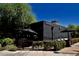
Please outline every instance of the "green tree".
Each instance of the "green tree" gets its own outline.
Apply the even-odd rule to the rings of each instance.
[[[29,5],[25,4],[14,4],[14,6],[16,14],[15,16],[16,24],[18,27],[23,27],[27,26],[27,25],[32,23],[35,22],[35,18],[33,14],[31,12],[31,7]]]
[[[77,26],[77,30],[79,30],[79,26]]]
[[[34,16],[31,11],[31,7],[27,4],[23,4],[17,3],[11,4],[5,3],[7,4],[0,4],[0,30],[2,30],[4,32],[11,32],[16,29],[21,28],[23,28],[32,23],[36,21],[35,17]]]
[[[68,29],[71,30],[76,30],[77,28],[77,26],[76,25],[70,24],[69,26],[68,24]],[[71,35],[73,38],[77,37],[77,36],[76,32],[72,32]]]
[[[69,26],[68,24],[68,29],[73,30],[77,29],[76,28],[76,25],[74,25],[70,24]]]

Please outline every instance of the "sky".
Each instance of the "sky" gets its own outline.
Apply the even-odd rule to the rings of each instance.
[[[59,24],[66,26],[70,24],[79,25],[79,4],[75,3],[76,4],[71,3],[73,4],[69,3],[71,4],[65,3],[66,4],[62,3],[57,4],[59,3],[31,3],[29,4],[32,8],[32,12],[35,14],[37,22],[38,21],[42,21],[42,20],[46,21],[50,21],[48,22],[55,20],[59,22]]]

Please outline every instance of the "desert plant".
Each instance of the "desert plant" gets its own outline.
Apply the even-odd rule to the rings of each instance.
[[[0,45],[0,51],[5,50],[5,47],[2,47],[1,43]]]
[[[62,48],[66,47],[66,43],[63,39],[61,42],[61,47],[62,45],[61,49]]]
[[[0,44],[2,44],[2,40],[4,39],[0,39]]]
[[[5,46],[5,49],[11,51],[16,51],[17,49],[18,48],[14,45],[9,45]]]
[[[61,40],[62,41],[55,40],[54,43],[54,48],[55,50],[59,50],[65,47],[66,47],[66,42]]]
[[[4,46],[8,45],[13,44],[14,40],[13,42],[13,39],[9,38],[4,38],[2,41],[2,45]]]
[[[1,44],[0,43],[0,52],[2,48]]]
[[[44,45],[42,41],[36,41],[35,42],[34,41],[32,45],[33,49],[34,47],[37,48],[43,47]]]
[[[50,50],[53,46],[53,41],[49,42],[44,42],[44,50]]]

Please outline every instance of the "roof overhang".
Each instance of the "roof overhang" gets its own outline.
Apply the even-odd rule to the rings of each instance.
[[[27,32],[35,34],[36,34],[38,33],[31,29],[20,29],[17,31],[22,32]]]
[[[79,32],[79,30],[71,30],[67,29],[65,30],[61,30],[61,32]]]

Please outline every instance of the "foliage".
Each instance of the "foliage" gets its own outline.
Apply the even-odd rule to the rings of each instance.
[[[76,29],[79,30],[79,26],[78,25]]]
[[[4,48],[7,50],[12,51],[16,51],[17,49],[18,48],[14,45],[8,45]]]
[[[4,46],[9,45],[14,43],[13,39],[9,38],[4,38],[2,41],[2,45]]]
[[[0,30],[4,32],[12,32],[16,29],[20,28],[24,28],[25,27],[31,23],[35,22],[36,19],[35,18],[31,11],[31,7],[27,4],[19,3],[15,3],[11,4],[5,3],[7,4],[0,4]],[[7,7],[6,8],[6,6],[7,6]]]
[[[53,42],[54,44],[53,40],[52,42],[44,42],[44,49],[46,50],[50,50],[53,46]]]
[[[38,48],[39,50],[39,47],[44,47],[44,43],[41,41],[35,41],[35,43],[34,41],[32,45],[33,49],[35,48]]]
[[[77,25],[70,24],[70,26],[69,24],[67,28],[71,30],[79,30],[79,26]]]
[[[0,46],[0,51],[7,49],[8,50],[13,51],[17,50],[17,47],[11,44],[15,43],[14,42],[14,40],[10,38],[3,38],[5,39],[0,39],[0,43],[1,41]]]
[[[70,26],[69,24],[67,28],[71,30],[79,30],[79,26],[70,24]],[[78,31],[76,32],[72,32],[71,35],[74,39],[75,38],[79,37],[79,32]]]
[[[69,26],[68,24],[68,29],[74,30],[78,27],[75,25],[70,24]]]
[[[59,50],[65,47],[66,47],[66,42],[61,40],[62,41],[55,40],[54,43],[54,48],[55,50]]]
[[[0,43],[0,52],[2,49],[2,47]]]
[[[53,46],[55,50],[59,50],[65,47],[66,47],[66,42],[63,40],[60,41],[56,40],[52,40],[54,41],[46,42],[35,42],[33,43],[33,47],[35,47],[39,48],[39,46],[44,47],[44,50],[48,50],[52,49]]]
[[[0,39],[0,44],[2,44],[3,39]]]
[[[0,51],[5,50],[5,48],[1,46],[3,45],[0,44]]]
[[[43,47],[44,50],[50,50],[53,46],[53,40],[52,42],[48,42],[38,41],[37,42],[33,42],[33,46],[31,47],[35,48],[34,47],[38,48],[38,49]]]

